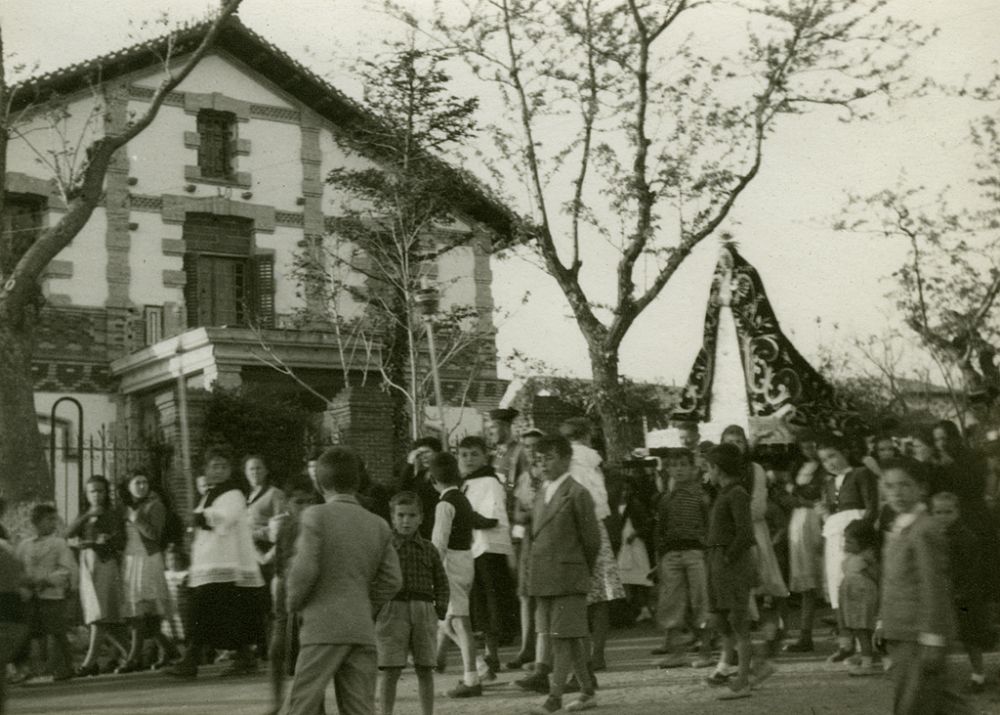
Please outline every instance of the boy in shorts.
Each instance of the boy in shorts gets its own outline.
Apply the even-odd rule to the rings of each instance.
[[[541,438],[536,446],[545,482],[538,488],[532,516],[530,562],[528,572],[528,594],[536,599],[535,623],[538,635],[539,667],[544,665],[544,650],[551,647],[552,663],[548,697],[531,715],[543,715],[562,711],[562,699],[570,669],[575,672],[581,691],[580,697],[565,708],[569,711],[591,710],[597,706],[593,679],[587,666],[588,648],[587,595],[590,589],[591,576],[600,548],[600,533],[590,493],[569,475],[573,448],[563,436],[554,435]]]
[[[445,647],[449,638],[460,647],[463,666],[463,680],[446,694],[450,697],[473,697],[482,695],[482,689],[475,663],[475,643],[473,638],[470,615],[470,594],[474,578],[474,559],[472,554],[473,510],[468,500],[461,491],[462,479],[455,457],[446,453],[438,453],[431,458],[429,466],[430,477],[440,496],[436,508],[432,542],[442,559],[449,584],[449,602],[438,643],[438,668],[443,671]]]
[[[435,547],[417,533],[423,517],[420,497],[415,492],[401,492],[392,497],[390,504],[394,545],[398,553],[404,586],[378,613],[375,625],[378,666],[378,687],[382,715],[392,715],[396,698],[397,682],[410,653],[417,673],[419,698],[423,715],[432,715],[434,700],[433,669],[436,661],[435,640],[438,620],[445,620],[449,598],[449,584],[442,561]]]
[[[739,665],[730,689],[719,696],[720,701],[750,697],[751,690],[773,674],[775,668],[761,654],[754,654],[751,638],[749,608],[751,590],[756,582],[756,568],[753,557],[754,536],[750,512],[751,497],[741,484],[745,466],[740,449],[733,444],[722,444],[709,451],[706,458],[712,479],[720,488],[711,512],[706,540],[710,607],[723,640],[722,654],[716,672],[706,680],[711,685],[726,684],[732,674],[727,664],[732,662],[734,654],[738,654]]]
[[[487,445],[480,436],[467,436],[459,442],[458,457],[459,467],[464,479],[462,490],[474,511],[472,548],[475,575],[471,595],[471,614],[474,628],[483,633],[485,652],[480,674],[485,681],[495,680],[495,672],[500,669],[499,644],[518,633],[517,618],[520,610],[512,571],[513,549],[507,512],[507,497],[505,487],[489,462]]]

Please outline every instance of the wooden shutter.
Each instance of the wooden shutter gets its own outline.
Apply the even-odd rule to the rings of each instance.
[[[257,325],[263,328],[275,328],[274,273],[274,256],[270,254],[261,254],[251,257],[252,277],[252,289],[254,321]]]
[[[198,254],[186,253],[183,256],[183,267],[186,277],[184,292],[188,328],[200,326],[199,301]]]

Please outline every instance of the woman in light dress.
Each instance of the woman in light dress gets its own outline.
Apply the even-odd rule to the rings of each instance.
[[[70,546],[79,551],[80,578],[79,589],[84,622],[89,628],[89,645],[84,660],[76,671],[78,676],[96,675],[101,671],[97,658],[103,641],[109,641],[120,657],[126,657],[126,650],[111,632],[111,626],[121,621],[122,589],[120,563],[125,540],[122,513],[110,503],[110,483],[103,476],[95,475],[86,482],[85,489],[88,506],[70,526],[67,532],[67,540]]]
[[[614,600],[624,599],[626,595],[605,522],[611,515],[607,491],[599,453],[591,447],[591,423],[585,418],[572,418],[562,423],[559,432],[571,442],[573,453],[570,468],[570,475],[588,490],[594,502],[596,515],[600,528],[601,544],[591,581],[591,590],[588,596],[588,613],[591,624],[591,665],[595,671],[606,669],[605,646],[610,625],[609,603]]]
[[[123,572],[124,592],[123,612],[129,627],[131,639],[129,651],[124,664],[115,672],[131,672],[143,669],[142,654],[144,641],[148,638],[154,639],[162,649],[161,658],[153,667],[160,667],[176,655],[176,649],[160,630],[161,621],[169,611],[169,594],[166,582],[162,538],[167,516],[166,506],[157,493],[151,490],[148,476],[141,472],[134,472],[128,478],[123,496],[125,507],[125,542]]]
[[[816,604],[824,584],[822,518],[819,506],[822,500],[826,475],[819,461],[816,440],[810,435],[801,435],[798,441],[801,456],[794,471],[794,481],[787,486],[794,504],[789,522],[789,590],[801,594],[801,627],[798,641],[787,646],[787,652],[812,652],[814,648],[812,636]]]

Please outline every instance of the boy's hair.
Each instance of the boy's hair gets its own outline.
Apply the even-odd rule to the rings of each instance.
[[[571,458],[573,453],[572,445],[567,437],[562,435],[546,435],[540,438],[536,446],[537,452],[543,454],[555,454],[561,458]]]
[[[36,526],[43,520],[50,517],[58,517],[58,510],[53,504],[45,503],[33,505],[30,514],[30,520],[33,525]]]
[[[232,456],[230,449],[224,445],[214,445],[207,448],[204,453],[202,462],[205,467],[212,461],[218,459],[224,460],[232,466],[234,462]]]
[[[390,513],[395,515],[395,510],[397,506],[415,506],[420,514],[424,514],[421,501],[416,493],[411,491],[403,491],[395,494],[390,500]]]
[[[668,468],[672,462],[682,462],[688,466],[693,466],[695,461],[695,456],[692,450],[680,448],[672,448],[669,454],[664,459]]]
[[[817,450],[826,449],[838,450],[846,459],[849,455],[849,445],[848,441],[845,437],[832,433],[827,433],[820,436],[816,441]]]
[[[911,458],[903,457],[899,457],[888,460],[880,466],[883,474],[891,470],[901,471],[906,474],[920,487],[928,487],[930,480],[930,475],[928,471],[928,466]]]
[[[356,492],[360,485],[362,468],[361,460],[353,450],[347,447],[337,446],[326,450],[318,459],[317,481],[322,489],[342,493]]]
[[[562,436],[569,440],[577,440],[589,437],[592,433],[592,426],[590,420],[585,417],[573,417],[564,421],[560,424],[559,431]]]
[[[484,455],[488,453],[488,447],[484,438],[477,435],[470,435],[463,438],[458,445],[459,449],[479,449]]]
[[[863,520],[859,519],[853,521],[848,524],[844,531],[844,538],[854,538],[863,549],[870,548],[874,548],[877,543],[877,535],[874,529],[867,523]]]
[[[299,477],[286,484],[283,490],[287,498],[291,499],[297,493],[309,495],[313,499],[314,503],[319,503],[321,499],[312,481],[306,477]]]
[[[439,484],[456,486],[462,484],[463,480],[458,467],[457,461],[453,455],[445,452],[438,452],[431,457],[429,465],[429,471],[432,479]]]
[[[939,502],[950,505],[957,509],[960,509],[960,501],[958,496],[954,493],[944,491],[946,492],[939,492],[933,495],[931,499],[932,503]]]
[[[412,444],[412,449],[418,449],[425,446],[435,452],[442,452],[442,445],[441,440],[435,437],[428,436],[416,439]]]
[[[740,449],[734,445],[729,443],[723,443],[710,449],[705,458],[727,476],[735,479],[740,477],[745,467],[745,461],[744,456]]]

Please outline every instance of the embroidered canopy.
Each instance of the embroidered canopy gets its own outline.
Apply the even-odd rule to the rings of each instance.
[[[769,424],[768,431],[781,432],[789,442],[793,433],[804,428],[833,431],[845,434],[856,433],[862,426],[861,419],[848,403],[838,398],[833,388],[802,356],[782,332],[757,270],[741,256],[732,243],[725,242],[715,270],[705,319],[703,344],[695,360],[679,405],[673,413],[673,420],[706,423],[712,420],[713,385],[717,368],[720,317],[730,312],[722,309],[729,307],[734,320],[749,413],[747,421],[752,425]]]

